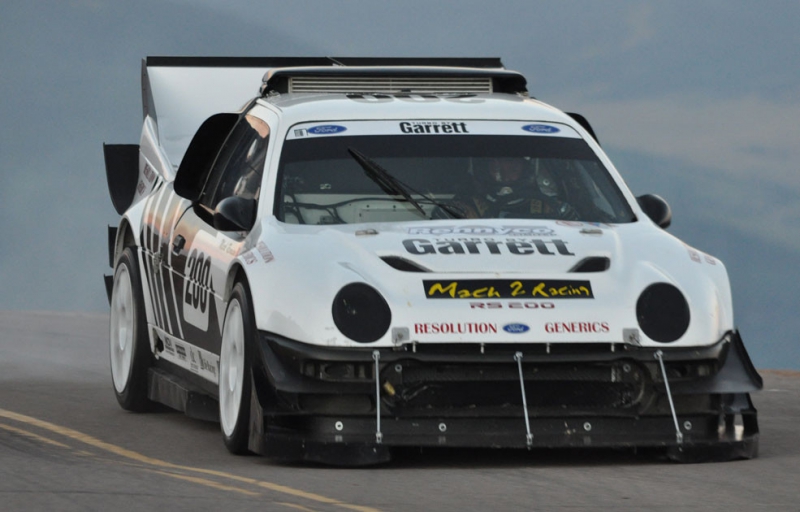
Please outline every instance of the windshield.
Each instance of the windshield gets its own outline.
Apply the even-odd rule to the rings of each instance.
[[[276,190],[276,216],[280,221],[298,224],[342,224],[372,222],[390,222],[464,218],[556,219],[611,223],[631,222],[634,217],[621,192],[590,147],[570,128],[564,125],[499,121],[351,121],[334,123],[310,123],[294,126],[283,146]]]

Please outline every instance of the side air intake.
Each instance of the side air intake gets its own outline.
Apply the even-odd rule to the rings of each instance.
[[[380,258],[390,266],[398,270],[406,272],[430,272],[430,270],[402,257],[392,256],[385,256]]]
[[[610,259],[607,257],[587,257],[576,264],[569,272],[576,273],[583,273],[604,272],[610,268]]]

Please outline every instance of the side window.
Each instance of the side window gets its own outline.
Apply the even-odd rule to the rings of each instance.
[[[210,172],[200,203],[212,211],[222,199],[233,196],[239,196],[258,200],[270,132],[268,125],[263,121],[253,116],[246,115],[239,120],[222,147],[213,167]]]

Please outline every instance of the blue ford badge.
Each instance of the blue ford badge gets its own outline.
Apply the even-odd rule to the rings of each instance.
[[[342,132],[346,130],[346,127],[337,125],[320,125],[308,129],[308,133],[321,135],[328,134],[334,134]]]
[[[514,334],[518,334],[526,332],[530,329],[527,325],[519,323],[513,323],[503,326],[503,330],[509,333]]]
[[[557,133],[561,130],[553,126],[540,124],[532,124],[521,127],[526,131],[534,133],[539,133],[550,134]]]

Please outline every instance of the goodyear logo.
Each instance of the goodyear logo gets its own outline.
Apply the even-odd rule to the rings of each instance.
[[[590,281],[578,280],[507,280],[423,280],[426,298],[431,299],[470,299],[536,298],[559,299],[594,299],[593,293]]]

